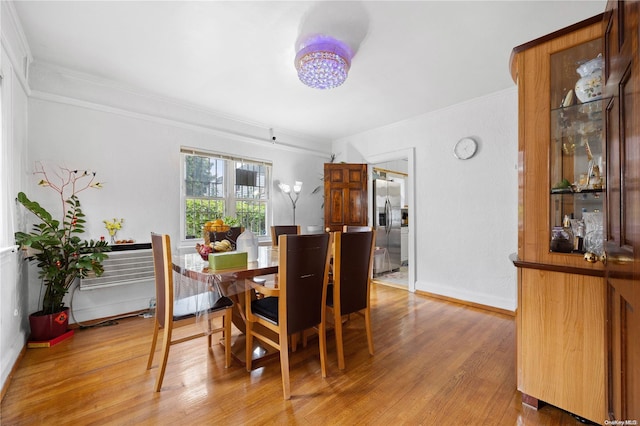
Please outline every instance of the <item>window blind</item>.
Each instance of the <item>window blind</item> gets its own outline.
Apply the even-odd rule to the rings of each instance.
[[[198,149],[186,147],[181,147],[180,152],[183,154],[206,157],[210,157],[239,162],[247,164],[252,164],[268,166],[272,166],[272,162],[264,160],[236,156],[229,154],[224,154]]]

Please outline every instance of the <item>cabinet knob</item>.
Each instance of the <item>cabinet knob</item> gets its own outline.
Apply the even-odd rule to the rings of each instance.
[[[606,253],[604,253],[600,256],[594,253],[588,252],[584,254],[584,260],[590,263],[595,263],[599,261],[606,265],[607,263],[607,257]]]
[[[590,263],[596,263],[599,259],[599,258],[595,253],[587,252],[584,255],[584,260]]]

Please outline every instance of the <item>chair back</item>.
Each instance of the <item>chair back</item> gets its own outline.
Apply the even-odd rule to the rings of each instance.
[[[335,237],[336,258],[334,258],[334,284],[339,289],[340,305],[340,311],[341,315],[357,312],[367,307],[369,298],[369,289],[373,263],[373,256],[375,245],[375,231],[368,231],[364,232],[350,232],[344,233],[336,232]]]
[[[300,225],[277,225],[275,226],[271,226],[272,246],[278,246],[279,242],[279,236],[282,235],[296,234],[300,234]]]
[[[343,225],[343,231],[344,233],[349,232],[364,232],[371,231],[373,227],[365,226],[345,225]]]
[[[173,318],[173,275],[171,257],[170,236],[165,234],[161,234],[151,233],[151,239],[154,268],[156,296],[156,315],[158,323],[163,327],[165,326],[165,320]]]
[[[279,239],[280,255],[279,284],[286,295],[284,299],[279,301],[279,309],[286,309],[287,334],[293,334],[318,325],[322,322],[322,317],[326,296],[330,255],[330,233],[322,234],[298,235],[281,235]]]

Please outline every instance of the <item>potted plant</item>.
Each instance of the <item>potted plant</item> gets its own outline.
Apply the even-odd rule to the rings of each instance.
[[[52,215],[36,201],[32,201],[21,191],[16,199],[39,219],[39,223],[34,224],[31,232],[15,232],[16,243],[22,247],[28,260],[37,262],[44,292],[41,296],[42,305],[40,310],[30,315],[31,341],[50,340],[66,332],[68,321],[68,309],[62,301],[77,277],[86,277],[90,271],[100,276],[104,271],[102,261],[108,257],[104,252],[111,250],[106,241],[83,240],[80,235],[84,233],[84,217],[77,194],[88,188],[100,188],[101,184],[95,181],[95,172],[89,172],[60,168],[61,173],[56,175],[60,183],[51,180],[42,165],[38,164],[36,173],[42,175],[39,185],[51,188],[59,194],[62,206],[62,221],[54,219]]]

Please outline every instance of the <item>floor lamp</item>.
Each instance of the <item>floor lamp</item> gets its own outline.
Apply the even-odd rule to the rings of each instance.
[[[293,223],[295,226],[296,222],[295,215],[296,205],[302,186],[302,181],[296,181],[292,189],[290,185],[281,183],[278,186],[284,193],[288,195],[292,203],[293,211]],[[292,191],[296,195],[292,197]]]

